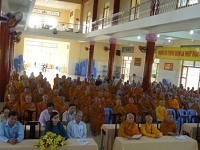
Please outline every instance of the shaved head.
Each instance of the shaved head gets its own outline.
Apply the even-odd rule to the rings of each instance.
[[[132,113],[128,113],[126,119],[127,122],[129,123],[133,123],[134,121],[134,115]]]

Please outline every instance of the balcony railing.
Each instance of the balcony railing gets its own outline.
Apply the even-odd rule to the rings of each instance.
[[[50,29],[50,30],[55,28],[59,31],[71,32],[78,33],[88,33],[96,30],[103,29],[108,27],[117,25],[136,20],[143,18],[152,16],[164,13],[183,8],[188,7],[195,5],[200,4],[200,0],[149,0],[148,2],[142,3],[131,8],[120,12],[116,13],[109,17],[100,19],[93,22],[88,23],[84,25],[80,25],[78,22],[77,24],[62,22],[58,22],[57,26],[56,27],[52,27],[47,25],[44,26],[44,22],[41,22],[39,26],[34,26],[34,28],[43,29]]]
[[[156,1],[150,0],[148,1],[140,4],[127,10],[124,10],[113,15],[109,17],[100,19],[95,21],[91,23],[89,23],[84,26],[83,27],[83,33],[87,33],[93,31],[117,25],[132,21],[147,17],[148,17],[164,13],[183,8],[188,7],[195,5],[200,4],[200,0],[158,0]]]

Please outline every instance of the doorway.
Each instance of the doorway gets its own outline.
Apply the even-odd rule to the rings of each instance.
[[[122,70],[122,78],[124,81],[125,82],[128,80],[130,80],[129,75],[130,77],[130,73],[131,65],[132,57],[124,56],[122,61],[123,61],[122,65],[123,63]]]
[[[200,86],[200,62],[190,61],[183,61],[183,65],[181,75],[181,83],[185,89],[186,88],[189,87],[191,89],[193,86],[196,91]]]

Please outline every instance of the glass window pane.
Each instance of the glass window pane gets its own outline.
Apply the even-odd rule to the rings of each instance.
[[[154,62],[155,63],[159,63],[160,59],[156,59],[155,57]]]
[[[182,78],[181,81],[181,83],[185,89],[185,87],[186,79],[184,78]]]
[[[126,56],[125,55],[124,60],[128,60],[128,57]]]
[[[196,61],[195,63],[195,67],[200,67],[200,61]]]
[[[184,61],[183,64],[183,66],[194,66],[194,61]]]
[[[185,77],[186,78],[187,71],[187,67],[183,67],[182,77]]]

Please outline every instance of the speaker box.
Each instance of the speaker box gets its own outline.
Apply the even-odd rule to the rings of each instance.
[[[121,51],[120,50],[116,50],[116,55],[119,56],[121,55]]]

